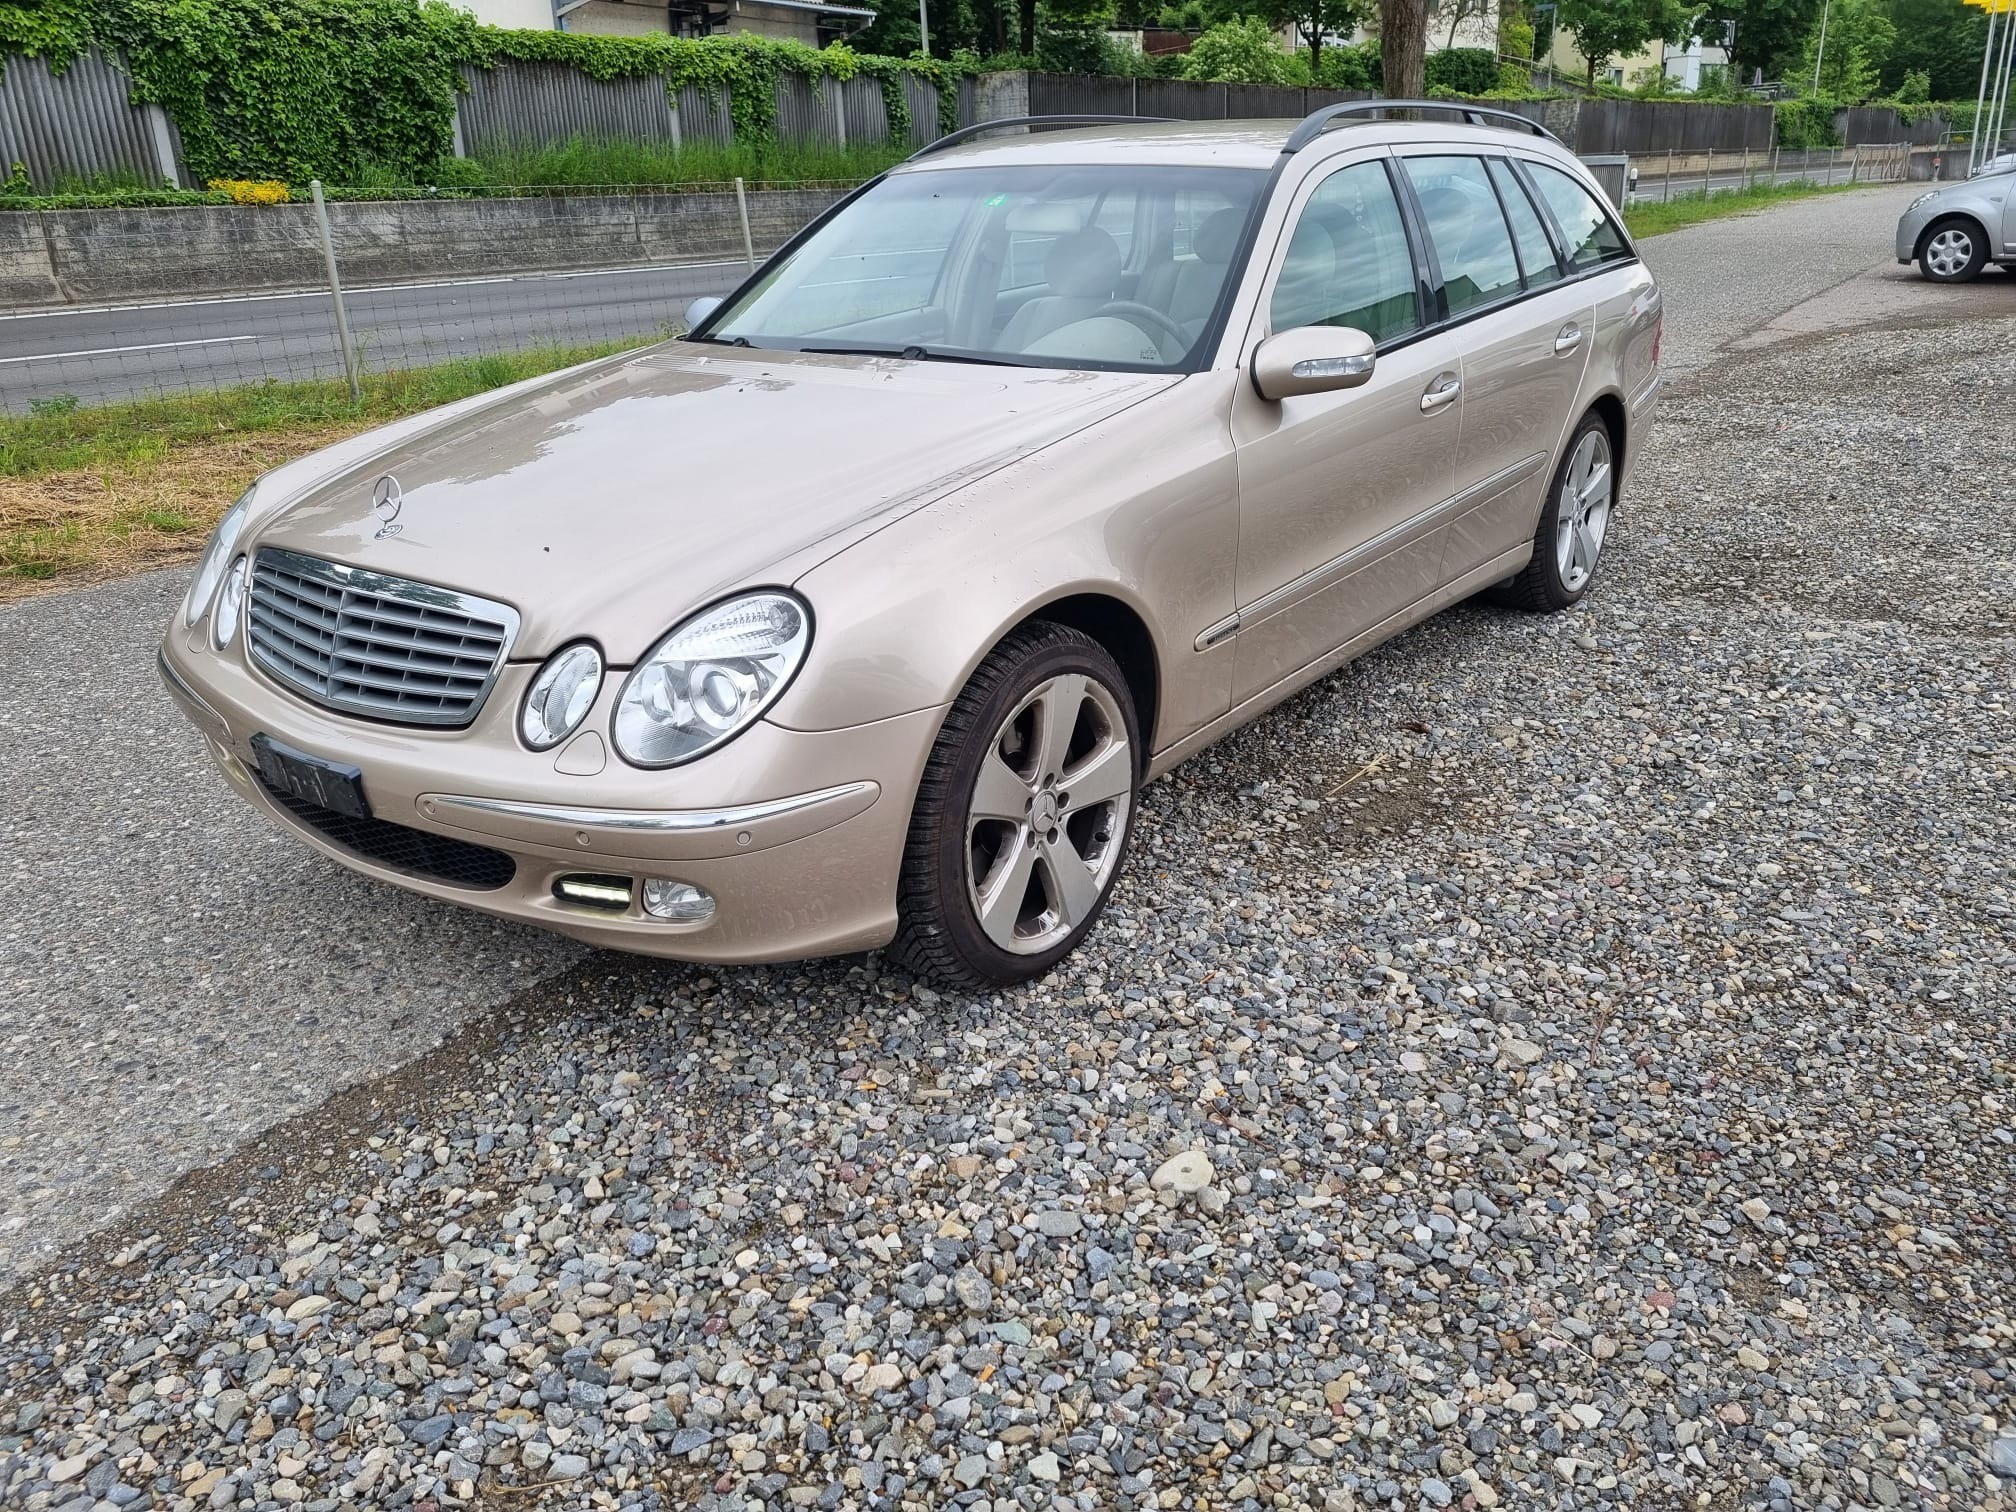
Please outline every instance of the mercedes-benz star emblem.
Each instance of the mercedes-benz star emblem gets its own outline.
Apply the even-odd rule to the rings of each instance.
[[[396,536],[403,528],[397,521],[403,505],[403,490],[395,476],[388,474],[378,480],[373,493],[372,513],[381,523],[373,538],[381,540]]]

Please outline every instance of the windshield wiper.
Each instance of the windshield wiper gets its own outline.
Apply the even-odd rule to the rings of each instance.
[[[695,343],[718,344],[733,347],[750,348],[752,345],[746,337],[738,336],[725,338],[714,336],[703,337],[687,334],[682,339]]]
[[[1027,365],[1014,362],[1012,358],[981,356],[931,350],[920,345],[913,344],[899,347],[894,345],[872,346],[802,345],[796,349],[801,352],[828,355],[851,355],[893,357],[905,360],[928,361],[985,365]]]

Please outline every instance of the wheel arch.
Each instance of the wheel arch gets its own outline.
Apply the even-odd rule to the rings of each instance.
[[[1115,659],[1126,679],[1141,733],[1138,762],[1145,771],[1149,754],[1156,746],[1156,724],[1161,698],[1161,655],[1153,633],[1138,608],[1109,591],[1091,590],[1068,594],[1037,605],[1004,630],[987,649],[982,658],[1017,630],[1036,622],[1058,623],[1079,631],[1099,643]]]
[[[1994,243],[1983,218],[1969,210],[1953,209],[1942,213],[1928,223],[1920,232],[1914,244],[1912,255],[1914,260],[1921,258],[1930,239],[1939,229],[1953,222],[1964,222],[1974,234],[1980,238],[1991,260],[1994,249]]]
[[[1593,413],[1603,420],[1611,442],[1617,476],[1621,479],[1629,456],[1628,445],[1628,419],[1626,407],[1620,395],[1607,390],[1593,398],[1585,413]]]

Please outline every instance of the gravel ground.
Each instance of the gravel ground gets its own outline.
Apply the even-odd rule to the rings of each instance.
[[[1683,366],[1590,605],[1548,620],[1466,606],[1379,651],[1181,769],[1146,795],[1137,858],[1090,948],[1036,988],[980,999],[933,994],[865,959],[713,974],[588,955],[403,1069],[285,1122],[0,1297],[0,1506],[868,1508],[2015,1507],[2016,895],[2016,531],[2005,505],[2016,468],[2016,319],[2002,285],[1858,328],[1852,313],[1901,297],[1879,269],[1841,295],[1846,329],[1809,319],[1740,355],[1686,332],[1692,311],[1730,302],[1728,249],[1769,243],[1762,216],[1654,242]],[[1773,211],[1847,236],[1890,213],[1861,195]],[[1788,311],[1830,270],[1769,264]]]

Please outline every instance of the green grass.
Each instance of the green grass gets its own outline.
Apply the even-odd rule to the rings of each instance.
[[[1623,217],[1627,228],[1635,239],[1652,236],[1713,219],[1749,212],[1780,203],[1870,186],[1866,185],[1825,185],[1805,182],[1778,185],[1758,184],[1708,195],[1698,191],[1677,195],[1669,201],[1640,202],[1626,207]]]
[[[0,599],[167,564],[196,554],[218,516],[255,476],[274,466],[390,420],[619,350],[619,344],[545,348],[513,355],[464,359],[432,367],[367,376],[357,405],[340,379],[279,382],[87,407],[50,395],[26,415],[0,416]]]

